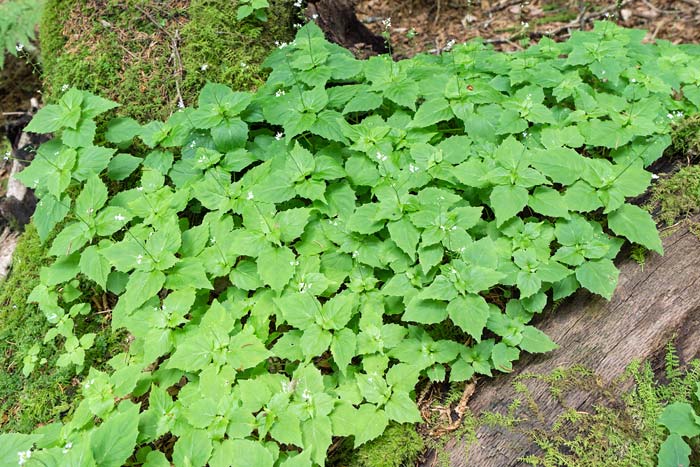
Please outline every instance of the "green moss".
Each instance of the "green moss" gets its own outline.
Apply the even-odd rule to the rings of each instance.
[[[48,0],[41,26],[42,52],[44,60],[45,95],[50,101],[60,95],[63,85],[69,85],[94,92],[121,103],[118,114],[127,115],[142,121],[167,118],[177,107],[180,97],[188,104],[194,103],[201,87],[208,81],[222,82],[238,89],[250,89],[262,83],[266,76],[259,66],[277,41],[291,41],[296,13],[290,0],[271,1],[268,23],[260,23],[252,19],[241,22],[235,21],[237,2],[226,0],[193,0],[184,6],[173,1],[159,3],[143,0],[130,0],[125,4],[116,1],[96,2],[89,0]]]
[[[121,115],[128,115],[142,121],[166,117],[176,109],[177,100],[176,77],[179,69],[171,57],[172,37],[183,18],[183,12],[171,5],[165,4],[158,8],[148,2],[130,1],[125,5],[115,2],[98,2],[75,0],[49,0],[46,5],[40,31],[44,69],[45,95],[49,101],[59,96],[64,85],[72,86],[91,91],[119,102],[121,106],[118,111]],[[158,21],[163,26],[155,26]]]
[[[275,42],[287,42],[293,39],[293,25],[296,21],[298,10],[293,9],[291,0],[278,0],[270,1],[267,23],[261,23],[253,19],[248,19],[241,22],[236,21],[237,2],[226,0],[192,0],[188,12],[190,20],[182,30],[183,45],[182,50],[183,65],[186,72],[182,90],[188,95],[194,96],[207,81],[224,83],[236,89],[253,89],[262,84],[267,76],[260,66],[267,55],[275,46]]]
[[[38,357],[47,359],[46,364],[38,366],[28,378],[22,375],[23,359],[33,345],[41,342],[50,325],[35,305],[26,302],[26,298],[39,280],[40,268],[48,264],[45,249],[40,241],[33,225],[29,225],[21,238],[14,256],[12,272],[4,283],[0,283],[0,382],[0,431],[5,432],[13,431],[30,432],[38,425],[57,420],[73,407],[77,391],[74,368],[58,369],[55,364],[60,351],[53,342],[44,345]],[[80,332],[97,332],[95,346],[86,353],[86,366],[104,367],[107,357],[123,350],[123,339],[107,330],[108,323],[99,315],[80,325]]]
[[[658,219],[666,225],[672,225],[677,221],[700,212],[700,166],[690,166],[683,168],[671,176],[660,180],[652,189],[651,198],[647,207],[653,212],[658,211]]]
[[[423,441],[412,424],[391,424],[386,430],[382,436],[363,445],[356,450],[352,452],[348,460],[337,464],[349,467],[392,467],[413,466],[425,447]]]
[[[516,383],[519,396],[511,405],[507,414],[485,413],[479,417],[479,424],[495,425],[508,430],[523,433],[540,448],[541,453],[528,456],[522,460],[529,465],[551,467],[654,467],[659,446],[666,437],[665,429],[656,422],[665,405],[674,402],[690,402],[695,386],[700,379],[700,361],[695,361],[682,371],[673,348],[669,347],[664,385],[659,382],[648,363],[633,363],[622,376],[609,385],[603,384],[598,376],[582,367],[559,369],[544,375],[526,375]],[[552,396],[560,405],[563,413],[552,421],[543,416],[530,394],[527,382],[534,380],[546,384]],[[567,395],[582,392],[602,401],[591,410],[584,410],[566,405]],[[634,383],[632,389],[624,393],[619,387],[628,382]]]

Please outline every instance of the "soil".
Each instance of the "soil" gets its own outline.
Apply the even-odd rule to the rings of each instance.
[[[613,20],[622,26],[648,30],[647,40],[664,39],[676,43],[700,43],[700,0],[469,0],[359,0],[356,9],[358,18],[379,36],[385,29],[385,20],[390,19],[391,44],[396,58],[408,57],[423,52],[436,53],[445,48],[450,41],[463,42],[476,37],[481,37],[498,49],[509,51],[520,49],[544,36],[549,36],[557,40],[564,40],[572,30],[592,28],[594,20],[607,19]]]

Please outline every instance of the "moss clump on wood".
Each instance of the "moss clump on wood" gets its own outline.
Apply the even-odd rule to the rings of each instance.
[[[581,367],[558,369],[546,375],[527,375],[516,386],[521,397],[513,402],[507,414],[486,413],[479,416],[479,422],[525,434],[540,449],[540,453],[527,456],[522,461],[529,465],[548,467],[655,467],[657,463],[657,452],[666,435],[665,429],[656,422],[665,405],[675,402],[690,402],[700,378],[700,360],[693,360],[686,369],[681,369],[673,347],[669,345],[664,383],[660,383],[648,363],[633,363],[622,376],[609,385],[603,384],[598,376]],[[553,397],[562,407],[562,414],[553,421],[545,419],[532,399],[527,388],[528,379],[546,383]],[[566,405],[567,394],[576,391],[585,391],[601,401],[595,407],[586,410]],[[634,386],[626,392],[620,390],[621,385],[631,380]]]
[[[237,2],[228,0],[167,0],[163,2],[136,0],[119,1],[77,0],[48,0],[40,30],[44,62],[45,93],[48,100],[55,100],[67,85],[91,91],[120,103],[117,112],[144,122],[154,119],[165,119],[176,110],[181,99],[188,105],[194,103],[201,87],[208,81],[221,82],[240,90],[251,89],[261,84],[266,76],[259,66],[277,41],[289,41],[293,36],[293,25],[298,13],[290,0],[272,0],[267,24],[251,19],[238,22],[236,18]]]
[[[669,177],[660,180],[652,189],[649,207],[652,212],[658,211],[657,217],[664,225],[672,225],[678,221],[700,212],[700,166],[692,165],[683,168]]]
[[[276,44],[290,41],[294,38],[293,25],[298,19],[299,10],[293,7],[290,0],[271,0],[267,22],[263,24],[251,18],[238,23],[235,19],[238,4],[229,0],[192,0],[188,9],[189,22],[182,29],[182,55],[183,65],[186,71],[183,86],[183,93],[188,96],[196,96],[203,85],[208,81],[223,83],[240,90],[253,89],[264,83],[267,73],[261,69],[261,64]]]

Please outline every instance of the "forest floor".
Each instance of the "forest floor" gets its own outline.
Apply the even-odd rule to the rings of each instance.
[[[520,49],[546,35],[560,41],[567,38],[573,30],[591,28],[595,20],[610,19],[626,27],[648,30],[647,40],[664,39],[676,43],[700,42],[700,0],[466,0],[360,0],[357,6],[358,17],[376,34],[381,34],[384,29],[384,20],[391,18],[390,34],[395,57],[411,56],[421,52],[439,52],[452,40],[458,43],[479,37],[494,45],[497,49],[511,51]]]

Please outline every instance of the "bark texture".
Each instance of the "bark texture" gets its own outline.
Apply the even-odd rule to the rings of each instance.
[[[363,24],[357,18],[355,12],[356,0],[312,0],[308,2],[307,15],[311,16],[318,15],[316,21],[324,32],[327,39],[353,51],[357,55],[365,55],[369,50],[375,53],[386,53],[387,49],[384,38],[375,35]]]
[[[512,384],[519,375],[527,373],[547,374],[555,368],[582,365],[596,373],[606,384],[618,377],[633,360],[650,359],[655,370],[663,366],[666,343],[674,338],[682,362],[700,355],[700,266],[700,241],[685,226],[664,240],[665,256],[651,254],[643,268],[623,253],[619,265],[621,272],[617,289],[610,302],[581,290],[555,311],[545,315],[537,326],[559,344],[560,348],[548,354],[526,357],[519,361],[513,373],[480,381],[468,406],[477,414],[487,411],[505,414],[510,403],[517,397]],[[540,451],[524,434],[484,425],[477,432],[478,441],[467,449],[461,440],[454,440],[447,446],[451,456],[450,466],[458,467],[509,467],[525,465],[517,459]],[[545,420],[550,423],[564,410],[552,397],[544,383],[527,384]],[[600,394],[582,391],[567,399],[567,406],[586,411],[602,399]]]

